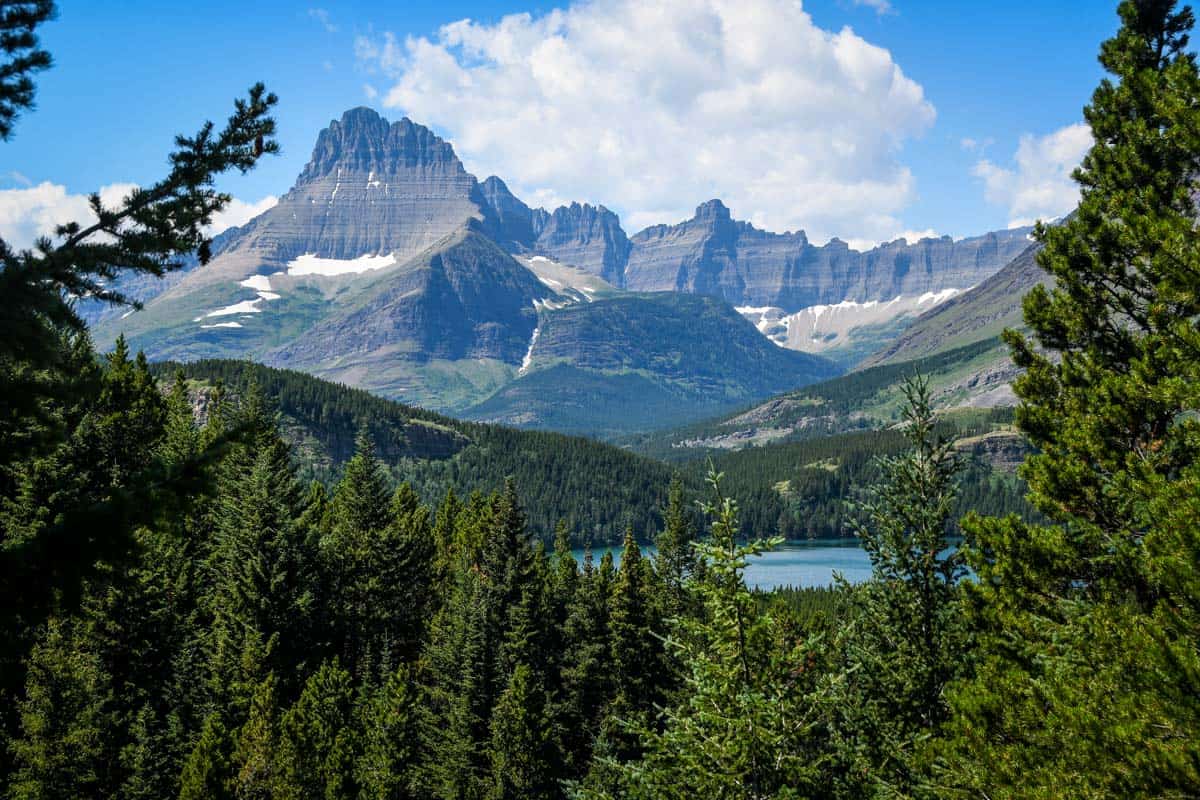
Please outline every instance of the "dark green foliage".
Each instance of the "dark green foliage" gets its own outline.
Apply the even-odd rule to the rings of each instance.
[[[1,253],[9,314],[0,327],[0,414],[0,782],[7,797],[424,799],[955,797],[1192,797],[1200,793],[1200,328],[1200,261],[1192,193],[1200,165],[1200,75],[1185,43],[1193,17],[1162,0],[1122,3],[1122,29],[1101,54],[1115,81],[1103,83],[1087,113],[1098,142],[1078,175],[1084,189],[1080,212],[1057,229],[1038,228],[1057,288],[1032,293],[1025,310],[1036,344],[1008,334],[1023,375],[1016,423],[1038,450],[1023,470],[1037,516],[1014,500],[1020,484],[954,450],[1006,425],[1003,413],[933,417],[927,385],[912,384],[904,428],[809,439],[719,456],[704,537],[685,503],[698,478],[690,467],[669,487],[667,466],[589,441],[451,421],[291,373],[214,361],[164,381],[123,342],[98,359],[63,295],[116,275],[122,244],[85,244],[72,226],[34,253]],[[131,219],[130,265],[152,275],[193,244],[221,196],[210,191],[214,170],[252,165],[271,99],[257,91],[224,134],[181,141],[171,180],[100,216],[99,233]],[[864,586],[751,592],[741,578],[749,560],[781,541],[760,534],[841,531],[855,498],[875,578]],[[832,406],[883,388],[885,370],[810,390]],[[962,509],[1023,513],[964,523],[972,581],[948,539]],[[572,541],[607,543],[624,531],[623,561],[572,557]],[[637,541],[656,534],[657,556],[644,558]]]
[[[1200,162],[1200,73],[1188,42],[1194,14],[1168,0],[1127,0],[1118,7],[1122,26],[1101,48],[1100,61],[1107,73],[1084,112],[1096,142],[1074,175],[1082,190],[1077,213],[1056,227],[1039,226],[1034,234],[1044,245],[1038,262],[1055,280],[1052,288],[1037,288],[1024,299],[1024,316],[1034,338],[1006,333],[1016,363],[1026,370],[1014,387],[1021,401],[1016,422],[1040,450],[1023,468],[1032,501],[1053,525],[1031,525],[1015,519],[976,519],[967,526],[975,545],[971,559],[980,581],[968,588],[966,610],[981,644],[974,675],[951,694],[958,715],[946,745],[940,782],[970,795],[985,789],[994,796],[1186,797],[1200,793],[1200,685],[1195,503],[1199,437],[1200,252],[1194,195]]]
[[[726,489],[743,510],[742,529],[750,535],[780,535],[788,539],[836,538],[849,535],[854,514],[851,505],[864,491],[882,480],[878,457],[892,457],[904,452],[909,443],[903,431],[890,429],[840,434],[829,437],[755,447],[714,457],[713,462],[726,476]],[[1036,511],[1025,501],[1023,483],[1014,476],[996,470],[980,460],[967,459],[959,479],[960,490],[953,510],[957,516],[971,511],[989,514],[1016,513],[1027,519],[1037,519]],[[979,417],[950,417],[938,423],[938,435],[956,439],[982,435],[1001,427],[1010,419],[1011,411],[997,410]]]
[[[517,484],[530,526],[536,535],[549,543],[559,522],[565,523],[577,544],[619,544],[624,529],[631,526],[642,542],[659,528],[671,471],[661,463],[587,439],[455,420],[292,371],[275,369],[247,362],[210,360],[184,364],[154,364],[156,374],[166,377],[180,371],[193,380],[222,385],[236,395],[254,382],[280,411],[285,437],[292,443],[301,462],[301,474],[332,484],[354,452],[356,435],[365,428],[395,481],[408,481],[426,503],[440,502],[451,488],[463,497],[475,491],[489,493],[501,489],[508,476]]]
[[[906,382],[905,434],[911,449],[901,455],[880,460],[884,479],[861,506],[856,532],[872,564],[872,579],[859,587],[841,586],[851,599],[850,623],[838,632],[844,667],[834,701],[843,768],[853,792],[908,795],[919,782],[917,752],[922,741],[949,717],[945,688],[961,671],[967,648],[958,601],[958,584],[966,572],[962,556],[949,539],[956,531],[950,520],[955,498],[958,464],[951,444],[936,434],[928,382],[918,375]]]
[[[34,107],[35,85],[32,79],[33,73],[50,68],[52,61],[50,54],[39,48],[39,40],[36,31],[39,26],[54,16],[56,10],[52,0],[9,0],[0,4],[0,52],[4,59],[0,64],[0,141],[11,138],[15,122],[21,112]]]
[[[681,663],[685,689],[678,703],[665,710],[662,726],[636,726],[642,757],[631,762],[611,757],[601,763],[605,778],[584,784],[582,796],[601,798],[786,798],[826,796],[829,789],[825,767],[830,758],[829,742],[816,713],[822,674],[823,646],[819,638],[798,638],[786,619],[763,611],[740,577],[748,559],[776,544],[779,540],[738,544],[736,503],[720,494],[718,474],[710,476],[715,498],[706,508],[712,520],[711,539],[698,547],[708,567],[695,586],[704,608],[702,615],[673,621],[669,644]]]

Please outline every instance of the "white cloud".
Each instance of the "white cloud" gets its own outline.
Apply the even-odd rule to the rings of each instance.
[[[870,44],[848,28],[835,32],[820,29],[794,0],[672,0],[592,0],[541,16],[511,15],[490,26],[465,20],[444,26],[435,39],[358,38],[354,49],[365,65],[394,79],[383,104],[448,133],[467,166],[479,175],[498,174],[527,202],[551,205],[575,199],[603,203],[621,212],[627,228],[688,218],[697,204],[715,196],[724,199],[736,216],[775,230],[804,228],[816,242],[833,235],[882,237],[901,228],[897,215],[915,196],[914,178],[898,156],[904,140],[924,133],[936,116],[921,87],[904,75],[887,50]]]
[[[328,11],[322,8],[310,8],[307,13],[310,18],[316,20],[328,33],[337,33],[338,27],[332,23],[331,17]]]
[[[941,234],[931,228],[922,230],[906,230],[876,239],[851,238],[846,241],[850,248],[862,252],[870,250],[884,243],[902,239],[909,245],[917,244],[923,238],[940,238]]]
[[[16,249],[29,248],[41,236],[53,237],[55,227],[74,221],[87,225],[94,221],[86,195],[69,193],[64,185],[43,182],[26,188],[0,190],[0,238]],[[251,218],[274,205],[278,199],[267,197],[255,203],[246,203],[235,198],[224,211],[215,216],[209,232],[214,235],[231,226],[243,224]],[[119,203],[137,187],[131,183],[117,183],[100,188],[101,201],[108,207]]]
[[[986,201],[1007,208],[1010,228],[1028,225],[1039,219],[1049,220],[1070,212],[1078,204],[1079,190],[1071,175],[1093,143],[1090,127],[1084,123],[1076,123],[1040,137],[1029,134],[1022,135],[1011,167],[1003,167],[985,159],[976,163],[971,173],[983,181]]]
[[[971,137],[965,137],[960,140],[960,147],[963,151],[970,152],[977,152],[982,153],[991,147],[995,142],[994,138],[990,137],[979,139]]]
[[[853,4],[857,6],[863,6],[874,9],[878,15],[894,13],[893,8],[889,0],[852,0]]]
[[[218,234],[229,228],[244,225],[253,218],[275,206],[278,201],[277,197],[269,195],[255,202],[247,202],[234,197],[222,211],[214,214],[212,223],[207,231],[208,235],[213,236]]]
[[[53,237],[55,228],[73,221],[85,225],[95,221],[90,209],[87,196],[82,194],[69,194],[64,186],[46,182],[24,188],[0,190],[0,238],[16,249],[29,248],[41,236]],[[113,205],[120,202],[135,188],[135,184],[119,183],[101,187],[100,196],[104,205]]]

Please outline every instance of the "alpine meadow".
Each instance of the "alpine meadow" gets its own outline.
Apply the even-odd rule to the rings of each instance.
[[[0,800],[790,800],[1200,798],[1200,74],[1192,9],[1173,0],[947,4],[924,0],[614,0],[291,3],[95,4],[71,0],[0,0]],[[245,86],[223,123],[202,122],[214,98]]]

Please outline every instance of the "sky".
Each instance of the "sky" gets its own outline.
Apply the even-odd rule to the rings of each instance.
[[[214,228],[242,223],[286,192],[309,158],[318,131],[351,106],[368,105],[393,121],[406,115],[451,141],[467,168],[481,179],[496,173],[528,204],[552,207],[573,200],[605,205],[620,214],[626,231],[686,219],[703,200],[721,197],[736,217],[771,230],[805,230],[815,243],[836,236],[862,247],[901,236],[970,235],[1065,214],[1078,197],[1069,175],[1092,141],[1081,112],[1103,73],[1096,60],[1099,44],[1116,30],[1115,0],[964,2],[954,0],[513,0],[498,2],[348,0],[164,3],[141,0],[60,0],[58,17],[41,32],[56,65],[38,77],[37,108],[19,120],[13,139],[0,145],[0,236],[21,247],[56,223],[86,214],[87,191],[113,198],[162,176],[173,136],[228,115],[233,99],[259,79],[277,94],[280,154],[247,175],[228,175],[218,185],[236,199]]]

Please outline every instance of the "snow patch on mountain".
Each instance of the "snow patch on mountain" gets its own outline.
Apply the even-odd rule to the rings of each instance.
[[[288,262],[287,274],[295,276],[308,275],[335,276],[360,273],[387,267],[395,264],[396,260],[394,254],[378,255],[365,255],[352,259],[336,259],[322,258],[310,253],[306,253]]]
[[[836,303],[810,306],[790,314],[781,308],[770,306],[740,306],[735,309],[754,324],[762,334],[779,346],[810,353],[820,353],[846,346],[856,328],[891,322],[903,316],[919,314],[967,290],[948,288],[915,296],[899,295],[889,300],[872,300],[862,302],[847,300]]]
[[[522,361],[521,366],[518,371],[518,375],[525,375],[532,363],[533,351],[536,343],[540,334],[540,326],[534,328],[528,349]]]

